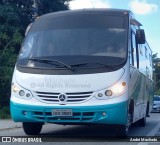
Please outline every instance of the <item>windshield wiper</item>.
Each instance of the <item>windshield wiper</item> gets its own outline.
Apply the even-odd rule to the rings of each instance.
[[[103,66],[107,67],[111,67],[114,71],[115,69],[113,66],[115,65],[108,65],[103,63],[95,62],[84,62],[86,63],[82,63],[71,65],[73,67],[77,67],[90,64],[94,64]]]
[[[57,60],[44,59],[38,58],[29,58],[29,60],[33,61],[42,62],[40,63],[45,63],[53,65],[60,66],[60,65],[63,66],[73,71],[75,70],[69,65],[64,63],[64,62]],[[55,62],[61,64],[59,65],[53,63]]]

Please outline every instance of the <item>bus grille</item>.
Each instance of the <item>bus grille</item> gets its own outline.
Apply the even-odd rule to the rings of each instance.
[[[73,103],[82,102],[87,100],[90,99],[93,93],[94,92],[81,92],[77,93],[65,93],[65,94],[67,98],[65,102],[66,103]],[[48,103],[62,103],[59,99],[59,95],[62,93],[53,93],[39,92],[35,92],[35,95],[38,100]]]
[[[94,120],[96,116],[96,113],[94,112],[73,112],[73,116],[69,117],[56,117],[52,116],[52,113],[50,112],[43,112],[35,111],[33,112],[32,113],[32,117],[39,121],[46,122],[67,122],[65,123],[70,122],[89,122]]]

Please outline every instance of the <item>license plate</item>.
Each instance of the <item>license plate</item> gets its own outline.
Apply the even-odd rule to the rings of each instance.
[[[52,115],[55,116],[72,116],[73,114],[72,110],[70,109],[56,109],[52,111]]]

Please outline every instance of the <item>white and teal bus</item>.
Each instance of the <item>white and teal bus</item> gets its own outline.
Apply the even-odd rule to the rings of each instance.
[[[152,108],[153,89],[152,72],[152,52],[146,41],[144,30],[140,28],[141,24],[137,21],[129,10],[109,9],[86,9],[82,10],[72,10],[52,13],[44,15],[37,19],[29,28],[18,57],[13,76],[11,93],[10,106],[12,119],[16,122],[22,122],[25,134],[32,135],[39,134],[44,123],[53,123],[63,125],[85,125],[102,124],[115,125],[118,129],[120,135],[127,136],[130,124],[138,122],[140,126],[145,126],[146,119],[149,115]]]

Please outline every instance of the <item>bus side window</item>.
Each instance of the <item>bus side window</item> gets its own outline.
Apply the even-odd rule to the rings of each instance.
[[[138,45],[136,43],[136,37],[134,33],[135,32],[132,32],[131,37],[131,46],[132,44],[131,48],[133,56],[133,62],[134,60],[133,65],[137,68],[139,68],[139,57],[138,59],[139,55],[138,50]]]

